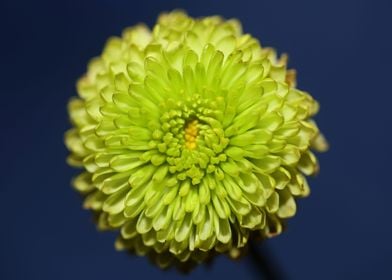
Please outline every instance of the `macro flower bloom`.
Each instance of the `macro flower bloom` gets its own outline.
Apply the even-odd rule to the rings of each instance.
[[[278,57],[273,49],[262,47],[256,39],[242,32],[240,23],[235,20],[226,20],[217,16],[195,19],[178,10],[161,16],[151,32],[144,24],[126,29],[121,36],[109,39],[101,55],[89,63],[87,72],[77,83],[78,97],[70,100],[68,110],[73,127],[65,135],[66,145],[71,152],[67,163],[83,170],[73,181],[73,186],[85,196],[84,207],[95,213],[99,230],[119,230],[116,248],[132,251],[139,255],[150,255],[161,267],[188,262],[200,262],[217,253],[227,253],[235,258],[250,238],[268,238],[281,233],[284,221],[296,213],[296,198],[307,196],[310,190],[305,176],[318,172],[317,160],[312,150],[324,151],[327,145],[312,118],[318,111],[318,103],[308,94],[296,88],[295,71],[287,69],[287,56]]]

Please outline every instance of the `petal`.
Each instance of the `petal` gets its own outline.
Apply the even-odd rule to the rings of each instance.
[[[288,190],[281,190],[283,191],[279,191],[279,204],[280,202],[279,209],[277,215],[281,218],[288,218],[294,216],[296,212],[296,205],[295,201],[293,197]]]
[[[136,229],[136,225],[138,220],[136,219],[130,219],[121,229],[121,233],[122,237],[126,239],[130,239],[136,236],[138,233]]]
[[[152,228],[152,219],[147,217],[144,213],[145,212],[142,212],[137,221],[136,228],[138,233],[143,234],[149,232]]]

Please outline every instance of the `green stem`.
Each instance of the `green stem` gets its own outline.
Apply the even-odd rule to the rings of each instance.
[[[253,266],[254,271],[260,276],[255,279],[276,280],[283,280],[287,278],[283,276],[283,272],[281,269],[273,259],[271,255],[266,248],[260,249],[255,242],[250,242],[248,252],[249,257],[251,262]]]

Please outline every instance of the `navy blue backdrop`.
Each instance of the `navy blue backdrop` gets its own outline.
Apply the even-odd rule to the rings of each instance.
[[[113,234],[96,232],[89,213],[82,209],[80,197],[70,188],[70,179],[76,172],[65,164],[66,150],[63,144],[63,133],[69,126],[66,110],[67,100],[75,94],[75,81],[85,70],[86,64],[90,58],[99,54],[106,39],[112,35],[118,35],[124,27],[145,21],[151,26],[160,12],[180,8],[186,9],[192,16],[220,15],[241,19],[245,31],[259,38],[263,45],[276,47],[279,52],[289,52],[290,64],[298,70],[299,87],[310,92],[321,104],[321,111],[317,118],[318,124],[330,141],[330,152],[320,155],[321,174],[311,181],[312,196],[300,201],[297,216],[290,221],[287,233],[265,243],[288,279],[390,279],[392,258],[391,237],[392,233],[390,199],[392,195],[391,174],[391,85],[392,75],[391,2],[374,0],[284,1],[132,1],[127,0],[75,1],[28,1],[2,0],[0,6],[0,115],[1,119],[0,234],[0,279],[197,279],[256,279],[247,260],[236,263],[220,256],[211,268],[199,267],[186,278],[173,271],[161,272],[144,258],[130,257],[113,250]]]

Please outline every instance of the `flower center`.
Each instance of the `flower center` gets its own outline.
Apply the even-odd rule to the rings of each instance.
[[[223,173],[219,167],[220,164],[227,161],[227,157],[224,152],[229,143],[229,139],[225,135],[222,125],[219,119],[221,111],[216,108],[219,100],[202,99],[198,94],[183,101],[175,101],[171,99],[167,100],[161,107],[166,110],[160,115],[160,129],[158,129],[152,134],[153,140],[151,145],[155,145],[160,155],[158,157],[168,164],[168,171],[181,181],[189,180],[194,185],[199,184],[204,177],[214,173],[217,178],[223,179]],[[157,165],[163,162],[157,161]]]
[[[194,119],[187,122],[185,128],[185,134],[184,139],[185,137],[185,146],[190,150],[196,149],[197,145],[196,141],[199,131],[198,125],[199,123],[197,119]]]

